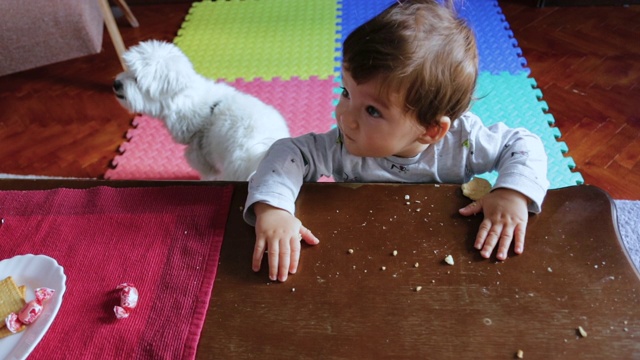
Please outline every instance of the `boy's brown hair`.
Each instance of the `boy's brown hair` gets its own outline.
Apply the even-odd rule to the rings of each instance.
[[[442,116],[448,116],[453,121],[469,109],[475,88],[478,74],[478,55],[474,34],[464,21],[456,16],[452,1],[446,1],[444,5],[435,0],[401,0],[356,29],[346,39],[343,46],[343,67],[359,85],[375,79],[382,85],[381,95],[388,97],[395,94],[404,100],[406,112],[415,115],[422,126],[429,127],[436,125]]]

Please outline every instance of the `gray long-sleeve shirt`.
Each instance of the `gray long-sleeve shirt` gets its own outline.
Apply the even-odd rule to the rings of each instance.
[[[249,192],[244,212],[244,219],[251,225],[255,225],[255,216],[252,205],[259,201],[295,214],[295,201],[303,182],[315,182],[322,176],[331,177],[338,182],[466,183],[475,175],[497,170],[498,176],[493,188],[508,188],[518,191],[531,199],[529,211],[539,213],[549,185],[547,178],[547,159],[543,144],[537,136],[522,128],[511,129],[500,123],[486,127],[476,115],[468,112],[451,123],[451,128],[441,141],[431,145],[421,153],[411,158],[391,157],[381,158],[359,157],[349,154],[342,143],[342,133],[336,128],[322,134],[311,133],[295,138],[282,139],[273,144],[249,182]]]

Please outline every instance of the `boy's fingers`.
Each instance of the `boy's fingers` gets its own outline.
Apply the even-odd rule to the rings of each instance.
[[[290,262],[290,258],[291,254],[289,245],[286,244],[280,248],[279,260],[277,268],[278,276],[278,280],[282,282],[286,281],[288,276]]]
[[[291,241],[291,251],[290,260],[289,271],[292,275],[296,273],[299,262],[301,244],[300,246],[300,240],[296,239]]]
[[[319,239],[307,228],[301,224],[300,229],[300,235],[303,241],[304,240],[307,244],[311,245],[314,245],[319,243]]]
[[[504,228],[503,227],[503,231],[500,237],[499,245],[496,256],[498,260],[506,260],[509,248],[513,239],[513,234],[510,229]]]
[[[268,248],[268,250],[269,276],[270,280],[275,281],[277,280],[279,260],[279,247],[278,242],[273,242],[273,245]]]
[[[521,224],[516,227],[515,234],[515,240],[514,251],[516,254],[520,254],[524,251],[524,247],[526,230],[526,222],[525,224]]]
[[[501,231],[502,231],[502,227],[495,224],[493,224],[487,235],[485,240],[484,245],[481,251],[481,255],[485,258],[490,258],[492,252],[499,240]]]
[[[468,216],[477,214],[478,213],[482,212],[482,203],[479,201],[475,201],[470,204],[460,209],[459,208],[459,213],[464,216]]]
[[[265,242],[263,241],[258,241],[257,239],[254,249],[252,265],[252,270],[257,273],[260,269],[261,264],[263,256],[265,249]]]
[[[485,242],[489,232],[491,228],[491,223],[488,219],[484,219],[479,228],[474,246],[476,249],[481,250]]]

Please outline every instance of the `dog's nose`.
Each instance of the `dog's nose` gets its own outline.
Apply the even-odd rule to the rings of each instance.
[[[113,84],[113,90],[116,92],[120,92],[122,90],[123,86],[122,82],[119,80],[115,80]]]

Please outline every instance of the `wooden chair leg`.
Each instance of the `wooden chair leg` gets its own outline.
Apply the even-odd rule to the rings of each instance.
[[[120,62],[123,69],[127,70],[127,68],[123,58],[123,54],[126,49],[121,35],[117,25],[110,6],[107,0],[98,0],[105,23],[107,29],[116,51]]]
[[[123,12],[125,17],[131,26],[135,28],[139,26],[139,24],[136,18],[128,6],[125,0],[114,0],[114,1],[117,5]]]

